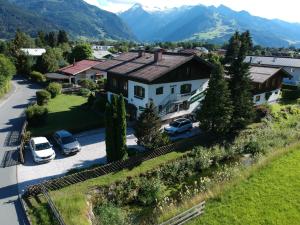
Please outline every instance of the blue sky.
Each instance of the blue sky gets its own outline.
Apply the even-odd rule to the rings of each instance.
[[[197,5],[195,4],[213,5],[217,6],[223,4],[235,10],[248,10],[251,14],[271,19],[276,18],[284,20],[291,22],[300,22],[300,1],[296,0],[231,0],[84,0],[87,2],[109,11],[113,12],[117,12],[124,11],[129,8],[136,3],[140,3],[150,8],[166,8],[178,7],[184,5]]]

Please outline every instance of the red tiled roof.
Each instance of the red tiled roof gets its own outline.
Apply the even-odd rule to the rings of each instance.
[[[78,62],[77,62],[66,67],[59,69],[58,71],[65,74],[70,75],[75,75],[82,72],[87,70],[101,63],[101,61],[89,60],[83,60]]]

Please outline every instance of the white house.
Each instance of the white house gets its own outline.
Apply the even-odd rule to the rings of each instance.
[[[112,95],[117,94],[121,94],[126,98],[128,105],[128,110],[132,118],[136,118],[147,106],[152,101],[155,105],[163,121],[189,114],[195,110],[200,106],[200,102],[203,98],[206,90],[211,72],[212,66],[208,63],[197,56],[188,54],[163,53],[160,49],[152,53],[147,53],[142,51],[125,53],[111,60],[108,60],[97,65],[96,68],[102,71],[107,71],[107,81],[108,99]]]
[[[24,53],[29,56],[36,57],[40,56],[45,53],[46,53],[46,49],[42,48],[21,48],[20,50]]]
[[[245,62],[247,62],[255,66],[255,65],[272,66],[283,68],[290,76],[286,78],[284,78],[283,83],[289,85],[298,86],[300,83],[300,59],[296,58],[280,57],[276,57],[256,56],[247,56],[245,60]]]
[[[81,60],[83,61],[76,62],[66,67],[59,69],[57,74],[55,75],[56,79],[60,79],[59,75],[61,75],[61,80],[64,80],[67,75],[69,78],[69,82],[77,84],[80,80],[89,79],[95,81],[100,78],[107,75],[105,74],[107,73],[102,73],[92,68],[97,65],[102,62],[101,61],[93,60]]]
[[[270,104],[276,102],[280,99],[281,93],[282,80],[287,77],[291,77],[290,76],[284,69],[275,67],[265,66],[251,66],[250,69],[250,76],[252,80],[253,84],[253,99],[254,103],[256,106],[268,103]]]

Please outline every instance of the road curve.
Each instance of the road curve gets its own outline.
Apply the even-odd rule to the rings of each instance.
[[[18,192],[17,169],[15,162],[17,155],[16,150],[19,144],[18,139],[19,133],[21,129],[24,118],[23,112],[27,105],[34,97],[38,86],[29,82],[20,76],[15,76],[12,82],[13,86],[13,89],[9,95],[0,100],[0,219],[0,225],[27,225],[27,222],[25,214],[18,199]]]

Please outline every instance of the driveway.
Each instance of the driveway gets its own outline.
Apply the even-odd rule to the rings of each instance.
[[[19,186],[20,192],[23,192],[26,186],[34,184],[52,178],[58,177],[63,175],[72,169],[77,169],[89,167],[96,164],[105,164],[106,162],[105,129],[99,129],[91,131],[82,133],[75,135],[82,147],[81,151],[75,155],[67,156],[62,155],[58,149],[55,149],[56,154],[56,158],[52,161],[48,163],[42,164],[37,164],[33,162],[33,159],[30,151],[27,149],[26,156],[26,161],[25,165],[18,165],[18,174]],[[127,143],[128,147],[137,147],[136,143],[136,139],[133,134],[133,130],[129,128],[127,131]]]
[[[17,76],[12,80],[13,90],[8,95],[0,100],[0,160],[1,164],[0,169],[0,216],[1,220],[0,224],[7,225],[12,225],[27,224],[25,215],[21,206],[18,196],[17,167],[16,167],[18,155],[16,151],[19,144],[19,133],[21,129],[24,118],[22,114],[28,103],[33,98],[38,87],[23,79],[22,77]]]

